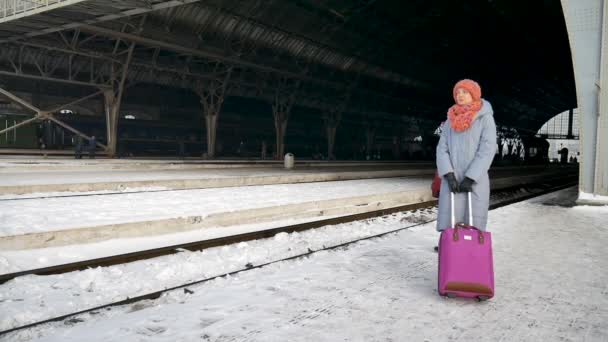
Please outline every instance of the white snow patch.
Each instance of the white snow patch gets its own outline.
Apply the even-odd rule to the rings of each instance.
[[[592,201],[600,203],[604,203],[608,206],[608,196],[603,196],[595,194],[586,193],[581,191],[579,194],[579,199],[582,200]]]

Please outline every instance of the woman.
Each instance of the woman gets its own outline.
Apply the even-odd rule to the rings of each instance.
[[[496,128],[490,103],[481,98],[481,87],[474,81],[466,79],[458,82],[453,89],[453,95],[456,103],[448,111],[448,117],[443,127],[441,137],[437,147],[437,169],[443,180],[440,191],[437,230],[441,231],[451,226],[450,192],[456,193],[454,204],[456,222],[462,222],[473,225],[482,231],[486,230],[489,201],[490,186],[488,174],[488,170],[496,153],[497,145]],[[467,222],[467,191],[472,193],[473,222]]]

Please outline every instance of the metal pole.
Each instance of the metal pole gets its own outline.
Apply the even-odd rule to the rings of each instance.
[[[568,119],[568,124],[567,139],[573,139],[573,109],[571,109],[569,110]]]
[[[28,102],[20,98],[8,91],[0,87],[0,94],[2,94],[14,102],[15,102],[37,113],[41,112],[41,110]]]
[[[23,126],[40,119],[39,115],[38,117],[37,115],[36,117],[26,120],[15,125],[10,127],[8,127],[0,131],[0,135],[6,133],[19,127]],[[8,133],[7,135],[7,142],[8,140]]]

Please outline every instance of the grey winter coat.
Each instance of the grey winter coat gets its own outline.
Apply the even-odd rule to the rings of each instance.
[[[497,136],[492,107],[489,102],[483,100],[482,107],[468,130],[459,133],[452,129],[449,119],[445,121],[440,140],[438,144],[436,162],[439,175],[443,177],[446,173],[453,172],[460,183],[466,176],[475,181],[472,194],[473,225],[482,231],[486,230],[489,201],[490,185],[488,171],[497,150]],[[441,185],[437,225],[437,230],[441,231],[451,226],[450,193],[447,181],[443,180]],[[468,222],[467,208],[467,200],[466,193],[457,193],[455,197],[455,215],[456,223],[460,222],[472,224]]]

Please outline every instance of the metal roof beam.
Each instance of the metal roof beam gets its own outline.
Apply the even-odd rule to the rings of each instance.
[[[128,40],[144,46],[154,47],[203,58],[215,60],[235,65],[283,75],[292,78],[304,80],[316,83],[320,83],[333,88],[346,88],[341,84],[333,82],[316,79],[306,75],[269,66],[260,65],[260,64],[236,58],[225,56],[219,53],[213,51],[186,47],[176,44],[160,40],[117,31],[97,26],[85,25],[80,29],[90,33]]]
[[[17,0],[19,1],[11,0],[0,0],[0,23],[8,22],[14,20],[24,17],[72,5],[82,2],[87,0],[55,0],[31,1]]]
[[[53,77],[48,77],[29,74],[20,73],[4,71],[0,71],[0,75],[10,76],[14,77],[30,79],[46,81],[56,82],[73,85],[83,86],[87,86],[99,88],[110,88],[110,86],[106,84],[99,83],[85,82],[65,79],[61,78]]]
[[[114,20],[126,17],[142,14],[153,11],[179,6],[181,6],[200,1],[201,0],[169,0],[143,7],[135,7],[120,12],[103,15],[92,19],[81,21],[71,21],[64,24],[51,26],[44,29],[36,30],[27,33],[1,40],[0,43],[22,39],[69,29],[73,29],[81,26],[82,25],[89,25],[110,20]],[[2,0],[5,1],[12,1],[10,0]]]
[[[172,51],[201,58],[215,60],[230,64],[264,72],[268,72],[284,76],[343,91],[347,90],[348,84],[314,78],[303,73],[286,70],[278,67],[262,65],[262,64],[233,57],[225,56],[218,52],[208,49],[192,48],[165,41],[118,31],[98,26],[85,25],[80,27],[80,30],[93,34],[106,36],[134,42],[140,45]],[[373,96],[392,101],[403,102],[403,100],[398,98],[388,96],[369,89],[355,89],[356,93],[372,94]]]

